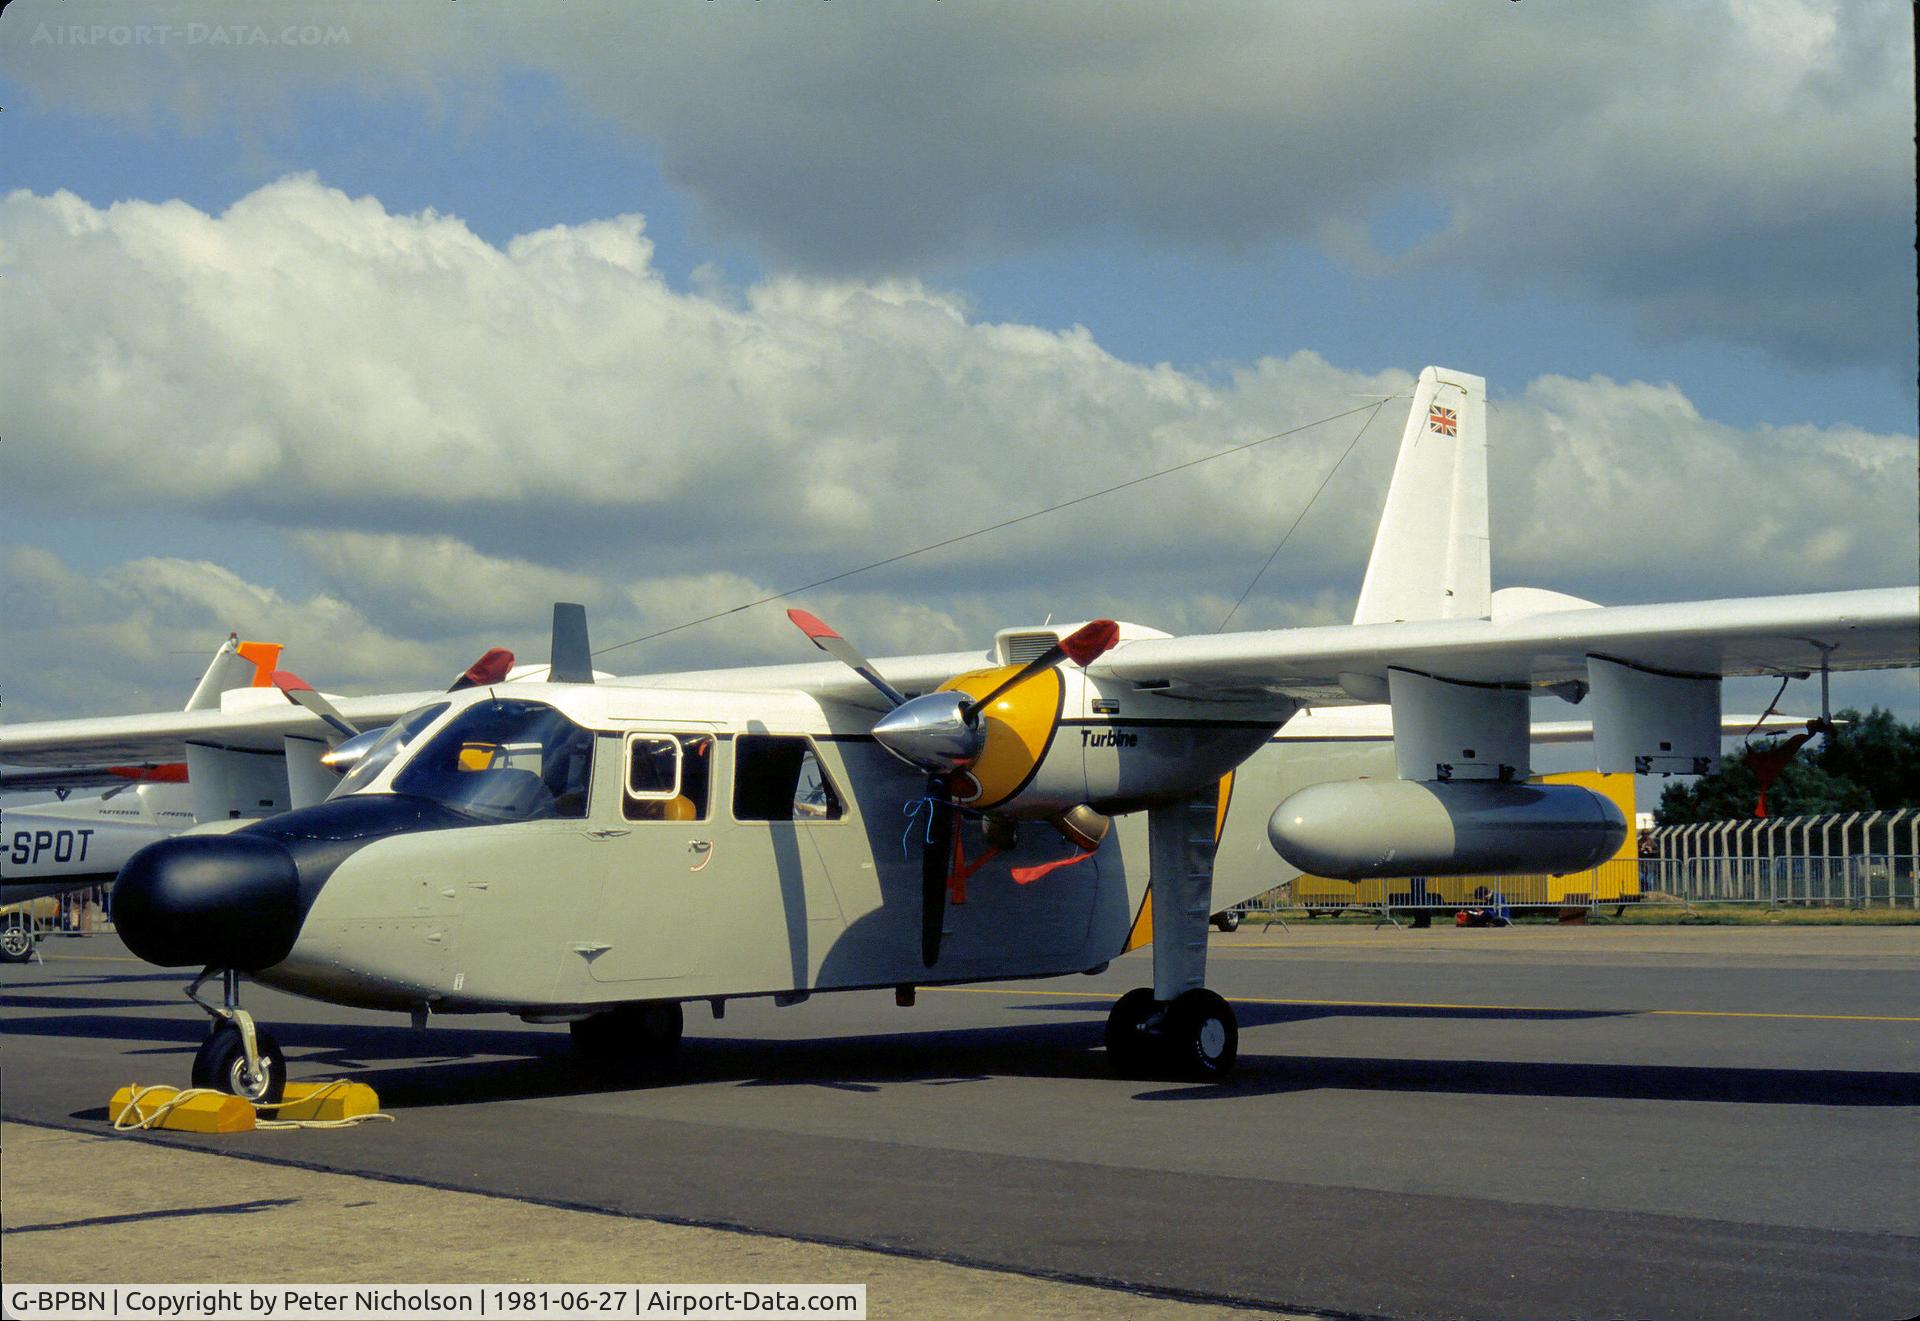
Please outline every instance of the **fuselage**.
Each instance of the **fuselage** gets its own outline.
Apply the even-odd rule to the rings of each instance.
[[[1227,773],[1243,762],[1263,781],[1247,799],[1245,828],[1208,808],[1195,827],[1222,844],[1215,891],[1223,905],[1276,884],[1275,860],[1262,839],[1263,815],[1296,775],[1273,776],[1287,745],[1271,740],[1292,707],[1282,699],[1192,704],[1159,694],[1106,694],[1076,671],[1044,694],[1044,729],[1025,741],[1031,765],[993,768],[980,792],[1018,832],[956,888],[937,965],[923,965],[919,942],[925,778],[873,742],[874,711],[796,693],[683,691],[601,685],[525,684],[451,696],[396,724],[402,743],[328,802],[159,850],[123,875],[115,916],[134,951],[161,963],[243,966],[265,983],[339,1003],[448,1012],[499,1010],[561,1016],[627,1000],[712,998],[1050,975],[1095,969],[1125,949],[1147,889],[1145,819],[1124,814],[1102,848],[1027,885],[1011,873],[1076,853],[1045,819],[1077,803],[1123,812],[1157,800],[1218,796]],[[203,912],[152,881],[152,857],[191,856]],[[974,817],[960,831],[965,866],[978,862],[989,846]],[[1357,742],[1339,742],[1332,774],[1350,774]]]

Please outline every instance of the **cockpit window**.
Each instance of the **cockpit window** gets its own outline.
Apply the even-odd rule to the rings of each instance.
[[[389,726],[360,759],[346,774],[328,797],[337,798],[356,792],[372,783],[414,738],[449,708],[450,703],[443,702],[416,709],[406,714]]]
[[[415,753],[393,782],[393,791],[430,799],[480,819],[496,822],[586,817],[594,736],[543,702],[495,700],[470,706]]]

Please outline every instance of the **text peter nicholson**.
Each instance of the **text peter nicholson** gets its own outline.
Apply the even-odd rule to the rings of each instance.
[[[584,1318],[626,1318],[630,1321],[726,1321],[733,1318],[775,1321],[866,1321],[867,1301],[865,1284],[378,1285],[110,1285],[8,1284],[0,1294],[0,1309],[7,1318],[38,1318],[47,1321],[147,1321],[399,1321],[428,1316],[454,1321],[579,1321]]]

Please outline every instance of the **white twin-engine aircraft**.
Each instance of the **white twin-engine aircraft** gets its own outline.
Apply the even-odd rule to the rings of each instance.
[[[567,1021],[581,1050],[610,1064],[648,1060],[678,1042],[684,1003],[766,995],[790,1004],[818,992],[882,987],[911,1004],[915,986],[1086,973],[1151,940],[1154,983],[1122,996],[1107,1022],[1106,1047],[1121,1074],[1226,1075],[1237,1057],[1234,1011],[1204,985],[1209,914],[1305,871],[1339,877],[1579,870],[1615,853],[1628,827],[1611,803],[1576,786],[1529,784],[1529,698],[1546,693],[1585,705],[1598,770],[1701,773],[1720,751],[1720,678],[1920,665],[1920,588],[1606,608],[1538,589],[1490,591],[1485,490],[1485,392],[1481,378],[1430,368],[1421,374],[1353,625],[1179,637],[1115,621],[1002,630],[989,652],[867,659],[822,620],[790,614],[832,661],[615,679],[593,672],[583,609],[558,605],[547,672],[452,692],[307,702],[361,741],[333,752],[353,767],[319,800],[258,822],[223,821],[143,849],[118,874],[113,916],[127,946],[150,963],[206,969],[190,993],[216,1021],[195,1062],[195,1082],[270,1100],[284,1085],[284,1055],[239,1005],[240,976],[330,1002],[428,1014],[510,1012],[532,1021]],[[0,762],[187,758],[201,795],[243,794],[277,753],[283,783],[304,783],[317,716],[286,705],[0,727]],[[1390,706],[1390,745],[1346,713]],[[196,994],[219,974],[224,1004]]]

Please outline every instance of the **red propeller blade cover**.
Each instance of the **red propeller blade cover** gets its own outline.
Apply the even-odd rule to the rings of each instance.
[[[1118,624],[1112,619],[1099,619],[1090,622],[1061,640],[1060,645],[1070,659],[1083,668],[1111,648],[1118,642]]]
[[[515,654],[506,648],[494,647],[483,654],[461,677],[462,686],[484,686],[496,684],[503,681],[515,662]]]
[[[787,611],[788,618],[811,639],[830,638],[840,638],[839,634],[831,627],[814,615],[802,609],[792,608]]]

